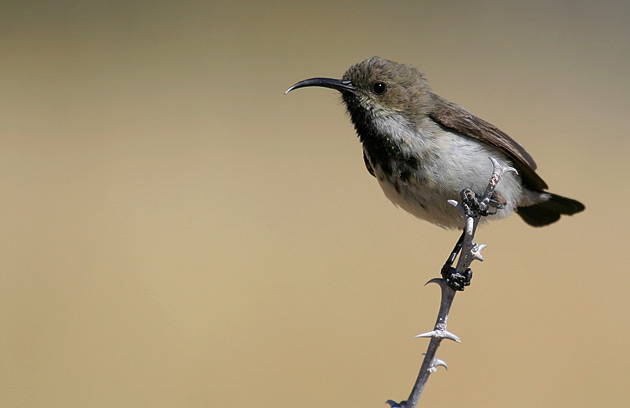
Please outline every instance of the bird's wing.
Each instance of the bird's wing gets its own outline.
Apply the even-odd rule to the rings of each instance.
[[[508,135],[493,125],[472,114],[456,104],[452,103],[437,95],[433,94],[435,104],[430,116],[434,120],[439,124],[445,127],[456,131],[464,135],[498,147],[512,159],[512,164],[518,171],[525,185],[531,189],[544,190],[548,188],[547,184],[536,173],[536,163],[528,152],[519,144]]]

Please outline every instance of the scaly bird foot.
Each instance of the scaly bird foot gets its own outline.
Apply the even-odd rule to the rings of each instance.
[[[464,210],[466,216],[469,217],[487,216],[497,214],[496,210],[492,211],[491,208],[500,209],[504,209],[504,204],[492,198],[483,197],[480,199],[478,195],[470,189],[467,188],[461,191],[461,200]]]
[[[446,284],[452,289],[458,291],[463,291],[465,287],[470,285],[472,278],[472,271],[469,267],[462,273],[457,272],[455,268],[448,265],[444,265],[441,271],[441,274]]]

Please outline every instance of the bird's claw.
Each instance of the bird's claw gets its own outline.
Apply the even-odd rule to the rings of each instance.
[[[444,265],[441,271],[441,274],[446,284],[452,289],[456,291],[463,291],[465,287],[470,285],[472,278],[472,271],[469,267],[462,273],[457,272],[457,270],[453,267],[448,265]]]
[[[490,198],[488,201],[488,204],[492,207],[496,208],[497,209],[501,209],[505,208],[505,204],[502,203],[494,199]]]
[[[505,208],[504,204],[490,197],[479,197],[475,192],[468,188],[465,189],[460,192],[461,200],[465,215],[468,217],[476,218],[480,216],[487,216],[494,215],[498,212],[496,211]],[[491,210],[492,207],[496,210]]]

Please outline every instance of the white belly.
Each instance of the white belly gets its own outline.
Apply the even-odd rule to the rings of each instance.
[[[480,195],[484,193],[494,168],[488,157],[496,158],[502,166],[510,166],[506,157],[500,150],[485,146],[474,140],[452,133],[442,132],[437,143],[427,144],[433,148],[423,150],[418,157],[420,168],[404,182],[394,176],[388,177],[377,164],[373,168],[377,179],[385,195],[396,205],[417,217],[445,228],[463,228],[465,220],[460,211],[448,203],[449,199],[460,201],[460,192],[467,187]],[[511,173],[507,173],[502,178],[495,191],[498,201],[505,203],[505,207],[496,214],[483,219],[499,219],[509,216],[519,204],[522,194],[521,178]]]

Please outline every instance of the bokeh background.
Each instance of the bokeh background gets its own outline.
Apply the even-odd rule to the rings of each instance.
[[[427,406],[540,407],[626,406],[628,400],[630,313],[628,251],[630,42],[630,4],[626,1],[322,1],[209,2],[163,1],[2,1],[0,17],[0,407],[262,407],[383,406],[386,399],[404,400],[413,385],[427,341],[412,336],[432,328],[439,303],[438,287],[422,285],[436,274],[458,235],[417,220],[390,204],[364,167],[359,143],[336,93],[315,88],[284,95],[282,91],[299,80],[314,76],[341,76],[348,66],[374,54],[420,67],[436,91],[507,131],[531,151],[552,191],[584,201],[588,211],[544,229],[529,228],[517,216],[482,229],[476,238],[487,245],[485,262],[475,264],[473,286],[456,297],[449,327],[464,343],[445,343],[438,354],[450,367],[432,376],[420,403]]]

